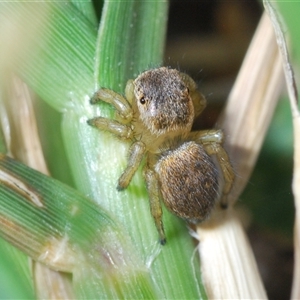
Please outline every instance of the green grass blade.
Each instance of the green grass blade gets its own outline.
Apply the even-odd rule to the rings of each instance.
[[[97,25],[97,20],[94,8],[93,1],[91,0],[80,0],[82,1],[74,0],[69,1],[80,11],[82,12],[82,13],[92,24]],[[99,2],[101,2],[100,0]]]
[[[156,66],[161,65],[162,61],[164,46],[164,41],[166,30],[166,19],[168,6],[166,2],[154,1],[150,2],[132,1],[109,3],[108,1],[104,7],[98,34],[95,67],[95,86],[98,87],[99,83],[103,86],[111,88],[119,92],[124,92],[124,88],[127,80],[135,77],[142,71],[152,66]]]
[[[31,279],[31,272],[30,267],[28,261],[28,257],[23,253],[4,240],[0,238],[0,299],[34,299],[34,294],[33,283]],[[2,130],[0,127],[0,153],[6,153],[7,151],[5,140]],[[6,112],[3,106],[2,98],[2,94],[1,92],[0,100],[1,122],[5,123],[7,121],[6,116]]]
[[[93,67],[96,37],[96,28],[72,3],[48,2],[41,3],[0,3],[0,15],[1,23],[8,27],[0,32],[0,36],[4,43],[0,53],[9,62],[4,62],[18,72],[33,89],[38,94],[53,107],[60,111],[71,109],[75,105],[79,106],[78,99],[82,100],[87,94],[91,94],[94,88],[91,79],[93,75]],[[14,33],[11,40],[5,34],[8,30]]]
[[[154,296],[149,277],[142,263],[135,255],[133,250],[126,240],[126,235],[109,216],[98,206],[69,187],[57,181],[23,165],[1,154],[0,159],[0,236],[8,241],[36,260],[46,264],[53,269],[73,273],[74,286],[78,293],[78,297],[109,298],[111,294],[119,297],[128,290],[127,298],[150,298]],[[97,280],[101,277],[102,281]]]
[[[4,138],[1,128],[0,130],[0,153],[6,153],[6,147]]]
[[[63,128],[67,149],[71,161],[81,161],[81,164],[72,164],[73,172],[78,188],[88,194],[114,214],[130,234],[133,243],[139,256],[149,265],[149,270],[154,281],[164,297],[169,298],[205,298],[204,290],[199,277],[199,263],[197,258],[191,263],[193,255],[194,245],[188,233],[184,222],[164,210],[164,220],[168,242],[166,246],[160,249],[157,234],[149,208],[148,197],[143,180],[142,172],[140,170],[126,191],[120,192],[116,191],[116,182],[126,164],[128,144],[117,140],[106,133],[98,132],[94,129],[88,128],[85,123],[87,119],[77,111],[72,110],[65,113]],[[156,1],[150,3],[134,1],[125,2],[106,2],[103,11],[97,42],[97,52],[95,64],[95,86],[109,87],[116,91],[124,92],[126,81],[150,66],[156,66],[161,64],[165,32],[167,3]],[[99,105],[100,109],[90,107],[87,101],[86,106],[89,118],[99,114],[103,116],[112,116],[112,110],[105,104]]]
[[[5,241],[0,238],[0,271],[0,299],[34,299],[34,292],[33,283],[31,279],[31,274],[29,266],[28,257],[23,253]]]
[[[35,109],[36,113],[35,115],[37,120],[39,133],[39,137],[41,141],[44,156],[51,176],[73,187],[74,187],[74,183],[65,150],[64,143],[62,136],[61,129],[61,125],[62,115],[51,107],[44,101],[35,101]]]

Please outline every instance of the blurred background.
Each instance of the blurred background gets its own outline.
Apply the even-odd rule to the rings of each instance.
[[[198,84],[200,90],[206,97],[208,101],[208,107],[196,122],[195,129],[212,128],[215,124],[233,84],[247,49],[260,18],[263,9],[260,1],[171,1],[165,59],[165,65],[176,67],[192,76]],[[244,192],[237,203],[236,207],[245,223],[246,229],[257,260],[259,269],[270,299],[290,299],[293,267],[293,232],[294,210],[293,197],[291,189],[293,162],[293,142],[291,117],[288,99],[283,91],[282,98],[279,102],[255,169]]]

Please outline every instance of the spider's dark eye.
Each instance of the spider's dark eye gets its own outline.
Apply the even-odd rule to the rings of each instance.
[[[141,104],[145,104],[146,102],[145,98],[143,95],[139,100]]]

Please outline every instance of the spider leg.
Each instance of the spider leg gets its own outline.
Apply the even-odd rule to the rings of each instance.
[[[131,181],[133,176],[137,170],[143,158],[146,151],[146,148],[143,142],[137,141],[130,146],[129,153],[128,164],[125,170],[120,177],[118,183],[118,187],[116,188],[120,191],[124,189],[128,186]]]
[[[223,132],[222,130],[214,129],[209,129],[207,130],[203,130],[190,132],[188,136],[188,139],[193,140],[197,142],[199,142],[204,145],[208,143],[215,143],[222,144],[222,143],[224,139]]]
[[[103,131],[107,131],[122,139],[129,139],[132,137],[133,133],[132,129],[128,126],[120,123],[114,120],[108,119],[109,118],[98,117],[94,117],[96,118],[89,119],[87,122],[89,125],[97,128]]]
[[[197,118],[202,112],[205,109],[206,105],[206,100],[204,96],[197,90],[191,92],[191,96],[193,101],[195,113],[195,117],[193,118]]]
[[[192,99],[194,107],[194,111],[195,117],[193,118],[197,118],[202,112],[205,109],[206,105],[206,100],[204,96],[197,90],[197,86],[195,82],[191,77],[184,73],[181,73],[181,75],[184,81],[189,88],[190,95]]]
[[[223,192],[223,196],[221,200],[221,205],[227,208],[227,195],[230,191],[232,187],[235,175],[228,156],[225,150],[222,146],[223,138],[223,132],[220,130],[216,130],[205,130],[196,132],[192,132],[189,137],[193,139],[197,142],[200,142],[204,147],[208,155],[215,155],[217,159],[221,169],[224,180]]]
[[[94,94],[90,101],[91,104],[96,104],[102,101],[103,101],[110,104],[114,106],[118,114],[122,120],[122,123],[127,123],[131,121],[133,116],[133,114],[131,106],[127,100],[121,95],[109,89],[105,88],[101,88]]]
[[[101,130],[107,131],[122,139],[128,139],[132,138],[133,132],[131,127],[126,125],[128,123],[132,120],[133,112],[130,103],[121,95],[109,89],[101,88],[96,92],[90,100],[91,104],[96,104],[102,101],[110,104],[114,106],[119,117],[119,122],[111,119],[100,117],[96,117],[87,121],[88,124],[97,128]],[[132,84],[128,83],[126,87],[127,91],[127,95],[130,95],[129,89]]]
[[[152,216],[153,216],[156,227],[159,234],[159,239],[162,246],[166,243],[166,239],[163,226],[162,217],[162,209],[159,194],[160,196],[160,192],[159,183],[157,179],[154,171],[147,167],[146,168],[144,173],[145,181],[146,179],[147,188],[149,196],[150,204],[150,208]]]

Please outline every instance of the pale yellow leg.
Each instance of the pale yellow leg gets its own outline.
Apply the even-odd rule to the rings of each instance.
[[[223,174],[224,180],[223,194],[227,194],[230,192],[233,182],[235,175],[227,154],[223,147],[219,144],[215,143],[211,144],[208,144],[204,145],[206,152],[210,155],[214,154],[216,156],[221,168]]]
[[[116,121],[106,118],[100,117],[96,117],[92,119],[89,119],[87,122],[88,124],[97,128],[100,130],[107,131],[113,134],[122,139],[129,139],[131,138],[133,133],[131,128]]]
[[[128,164],[125,170],[119,179],[117,188],[118,190],[122,190],[126,188],[129,184],[132,179],[133,176],[137,170],[142,160],[146,150],[144,143],[138,141],[132,144],[129,150],[129,155]]]
[[[109,89],[104,88],[100,88],[94,95],[90,100],[91,104],[95,104],[100,102],[103,101],[110,104],[114,106],[118,114],[124,122],[125,123],[127,123],[131,121],[133,116],[132,110],[130,105],[128,101],[121,95]]]
[[[154,171],[148,168],[147,167],[144,174],[146,183],[149,196],[151,213],[154,219],[157,230],[159,234],[160,243],[163,245],[167,242],[166,241],[163,225],[162,218],[162,209],[159,194],[160,196],[160,191],[159,184]]]
[[[194,108],[195,118],[200,115],[206,106],[206,100],[204,96],[197,90],[197,86],[193,79],[191,77],[184,73],[181,73],[181,75],[184,81],[189,89],[189,92],[193,102]]]
[[[201,144],[212,143],[216,143],[221,144],[223,141],[223,134],[222,130],[212,129],[208,129],[210,130],[205,130],[190,132],[188,136],[189,139],[192,140],[200,142]]]
[[[208,155],[215,155],[217,159],[221,169],[224,180],[223,193],[223,197],[221,198],[221,202],[222,206],[227,207],[227,200],[226,196],[230,191],[232,187],[235,176],[233,169],[228,156],[225,150],[221,144],[223,140],[223,133],[221,130],[217,130],[213,129],[214,130],[205,130],[196,132],[192,132],[190,135],[196,142],[200,142],[204,147]]]
[[[205,109],[206,105],[206,100],[204,96],[197,90],[193,92],[191,92],[191,96],[193,101],[195,113],[195,118],[197,118],[202,112]]]

